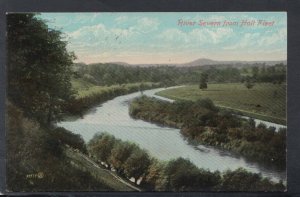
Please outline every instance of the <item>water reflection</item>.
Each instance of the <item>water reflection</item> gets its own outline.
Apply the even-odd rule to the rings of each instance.
[[[269,166],[266,167],[257,163],[249,161],[232,153],[209,146],[201,145],[194,145],[189,142],[182,136],[179,129],[164,127],[140,120],[136,120],[130,117],[128,112],[129,102],[136,97],[141,96],[141,93],[137,92],[128,95],[116,97],[116,98],[94,108],[80,119],[72,120],[67,120],[57,124],[77,134],[81,134],[87,143],[96,133],[103,132],[107,132],[122,140],[134,142],[142,148],[146,149],[151,155],[161,160],[165,160],[166,161],[180,157],[187,158],[197,166],[201,168],[208,169],[212,171],[223,171],[229,169],[234,170],[240,167],[244,168],[251,172],[260,173],[264,176],[268,177],[274,181],[286,180],[286,175],[284,170],[279,170]],[[164,89],[165,88],[159,88],[157,89],[144,91],[143,94],[156,97],[155,93]]]

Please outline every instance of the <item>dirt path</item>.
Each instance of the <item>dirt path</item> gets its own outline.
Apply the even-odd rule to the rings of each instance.
[[[113,176],[119,181],[131,188],[137,191],[142,191],[141,189],[132,185],[126,181],[124,180],[120,177],[114,173],[109,170],[105,169],[101,167],[85,155],[79,152],[77,153],[81,156],[87,161],[94,165],[95,167],[108,172],[109,173]]]

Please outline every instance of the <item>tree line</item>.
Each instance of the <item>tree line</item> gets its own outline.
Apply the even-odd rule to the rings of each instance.
[[[82,63],[78,63],[73,65],[74,77],[83,79],[95,85],[107,85],[142,82],[144,81],[153,82],[159,82],[167,86],[182,84],[198,84],[201,79],[201,76],[206,75],[207,80],[211,83],[238,83],[246,81],[249,78],[256,82],[264,82],[281,83],[285,81],[286,70],[286,66],[282,64],[272,66],[258,65],[249,65],[246,67],[237,68],[229,65],[225,66],[216,66],[212,65],[208,67],[197,66],[189,67],[163,66],[139,67],[141,66],[127,66],[110,63],[100,63],[87,65]]]
[[[130,115],[133,117],[174,127],[181,128],[181,133],[189,139],[199,143],[221,147],[231,151],[237,152],[245,156],[250,159],[275,165],[281,168],[285,168],[286,162],[286,129],[280,129],[277,133],[274,127],[267,127],[261,123],[256,126],[253,119],[246,120],[232,114],[225,110],[219,110],[210,99],[202,99],[195,102],[191,101],[177,101],[174,103],[169,103],[144,96],[134,100],[130,106]]]
[[[35,14],[21,14],[7,14],[7,96],[15,105],[23,109],[25,114],[43,124],[49,124],[54,121],[60,120],[66,104],[76,96],[76,91],[72,88],[71,79],[82,79],[89,82],[94,85],[106,86],[117,84],[121,84],[141,82],[150,82],[159,83],[166,86],[191,83],[198,84],[200,79],[200,75],[204,73],[207,75],[207,81],[211,83],[236,82],[243,82],[249,77],[258,82],[272,82],[281,83],[285,80],[286,69],[285,65],[281,65],[270,66],[260,65],[254,66],[249,64],[247,68],[236,68],[229,65],[203,67],[199,66],[191,67],[159,66],[146,67],[134,66],[126,66],[108,63],[104,64],[99,63],[86,65],[82,63],[73,64],[73,60],[77,57],[73,53],[66,50],[67,42],[63,40],[64,36],[60,31],[49,28],[43,20],[37,18]]]
[[[148,89],[157,88],[163,86],[159,83],[137,83],[133,84],[127,84],[110,86],[104,90],[100,91],[96,91],[89,94],[85,96],[75,97],[71,99],[65,104],[63,112],[66,113],[73,115],[78,115],[82,116],[84,112],[88,110],[91,107],[113,98],[119,96],[139,91],[143,92],[141,91]]]
[[[62,108],[67,101],[70,100],[75,93],[71,85],[72,67],[75,56],[72,52],[68,52],[66,49],[67,42],[62,41],[63,36],[61,32],[54,29],[50,29],[43,20],[39,19],[33,14],[18,14],[7,14],[7,95],[10,101],[23,110],[26,116],[33,118],[42,124],[49,124],[54,120],[59,120]]]
[[[72,87],[71,81],[73,74],[72,66],[75,56],[72,52],[68,52],[66,48],[67,42],[63,41],[63,34],[59,31],[49,28],[44,21],[38,18],[36,14],[24,13],[7,14],[7,83],[6,120],[7,136],[6,134],[7,166],[6,175],[7,190],[15,192],[56,191],[69,191],[80,190],[93,191],[97,190],[112,191],[115,189],[96,179],[88,172],[76,168],[64,152],[65,144],[86,153],[86,148],[83,139],[78,135],[72,133],[61,128],[55,128],[52,123],[60,120],[68,102],[74,98],[76,93]]]
[[[216,171],[211,173],[209,170],[201,169],[197,167],[187,159],[179,158],[164,162],[158,160],[151,157],[146,150],[142,149],[137,145],[133,143],[125,141],[122,141],[109,134],[104,132],[104,133],[97,134],[92,138],[88,144],[88,150],[91,158],[99,164],[106,165],[108,169],[115,169],[118,175],[128,179],[134,177],[135,184],[137,184],[137,180],[141,180],[139,185],[143,190],[148,191],[225,191],[282,191],[284,187],[283,183],[274,183],[258,174],[248,172],[241,168],[233,171],[229,170],[222,172]]]

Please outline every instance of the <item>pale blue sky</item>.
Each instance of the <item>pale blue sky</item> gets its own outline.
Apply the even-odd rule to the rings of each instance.
[[[47,21],[49,27],[61,30],[64,34],[69,43],[68,50],[74,51],[78,59],[75,61],[88,63],[101,62],[124,62],[136,64],[141,63],[179,63],[188,62],[200,58],[208,58],[216,60],[286,60],[287,56],[287,20],[285,12],[212,12],[199,13],[195,12],[167,13],[111,13],[43,13],[39,16]],[[207,22],[220,22],[220,26],[202,26],[198,25],[200,20]],[[195,22],[195,26],[181,26],[177,24],[180,19],[191,22]],[[242,20],[255,21],[254,26],[241,26]],[[274,22],[272,26],[257,25],[259,20]],[[223,26],[225,21],[237,22],[237,25]]]

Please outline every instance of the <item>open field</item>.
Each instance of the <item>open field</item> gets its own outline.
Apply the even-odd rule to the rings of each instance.
[[[82,98],[91,96],[95,94],[104,94],[109,91],[120,90],[125,90],[129,91],[133,89],[138,90],[141,85],[145,87],[146,88],[153,86],[159,86],[159,83],[145,82],[141,83],[131,83],[119,85],[103,86],[97,86],[90,83],[81,79],[75,79],[77,80],[72,80],[72,86],[77,92],[77,98]]]
[[[264,120],[280,124],[286,124],[286,84],[282,84],[280,85],[276,84],[264,83],[257,84],[251,89],[247,89],[244,84],[232,83],[228,83],[226,84],[208,84],[208,89],[204,90],[199,89],[198,85],[192,85],[178,88],[174,89],[165,90],[157,93],[158,95],[172,99],[177,100],[190,100],[194,101],[203,98],[208,98],[212,100],[217,106],[231,110],[247,116]]]

